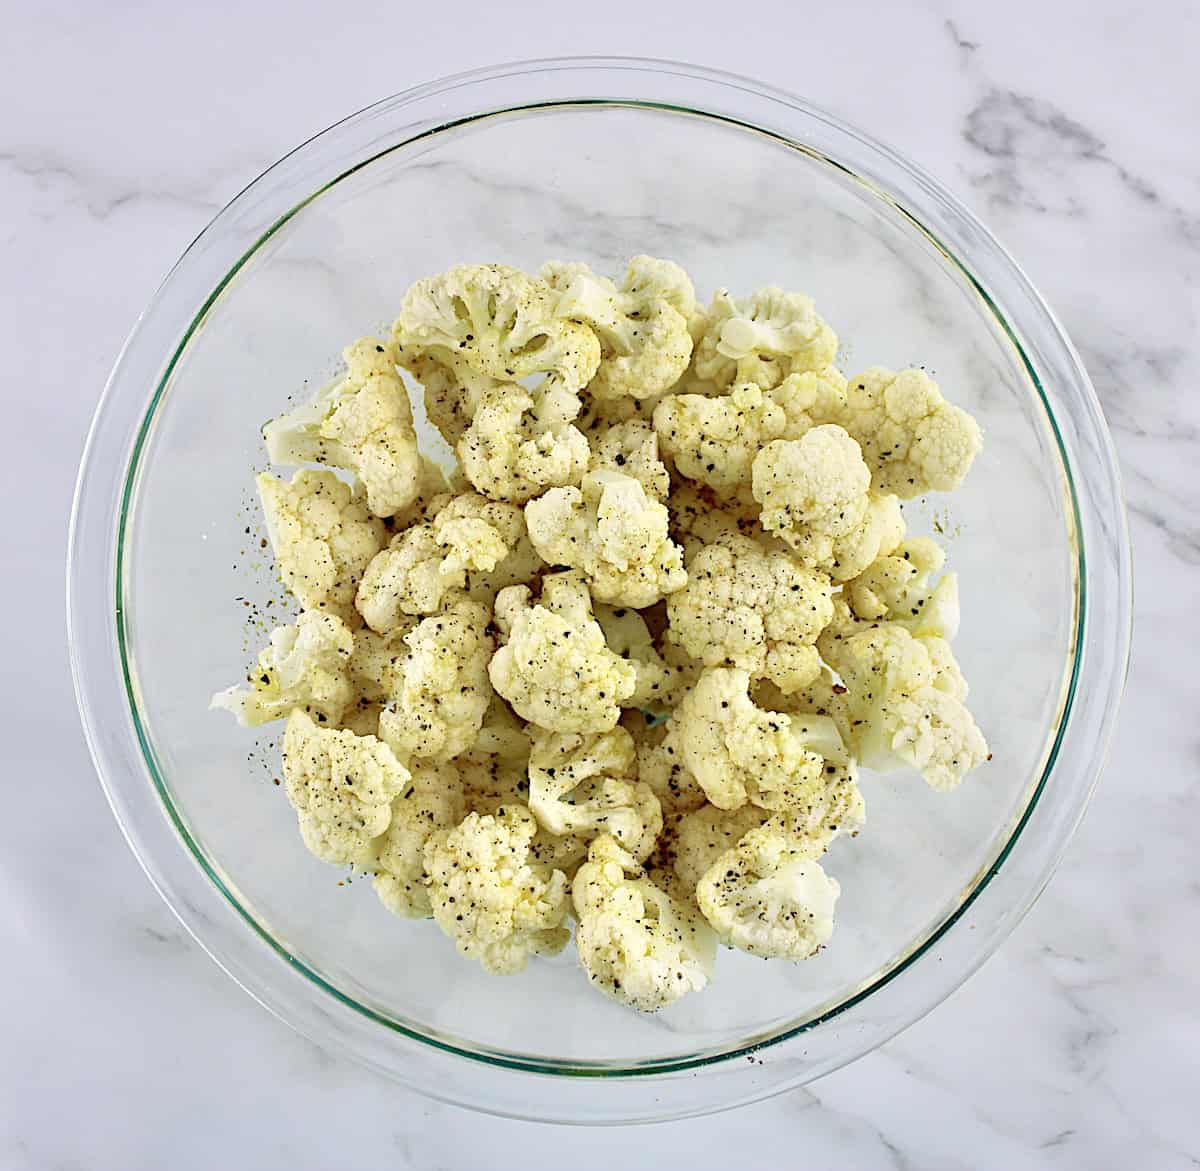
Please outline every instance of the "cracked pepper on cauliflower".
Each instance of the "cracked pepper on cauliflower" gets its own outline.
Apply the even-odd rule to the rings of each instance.
[[[464,264],[412,285],[387,342],[366,336],[344,350],[345,374],[263,428],[270,463],[300,468],[288,482],[265,472],[256,479],[279,580],[301,611],[275,628],[241,684],[212,697],[248,727],[283,719],[283,781],[306,847],[320,860],[368,874],[382,906],[401,918],[432,919],[464,955],[494,973],[518,973],[532,956],[558,953],[572,936],[586,981],[622,1005],[653,1012],[708,984],[718,943],[763,958],[801,961],[831,942],[841,882],[838,839],[866,825],[861,773],[913,769],[935,790],[949,790],[989,757],[952,644],[960,625],[959,583],[934,539],[907,533],[901,501],[959,486],[981,448],[981,429],[922,369],[869,368],[848,380],[835,365],[839,340],[806,295],[770,285],[742,297],[720,290],[702,307],[686,272],[671,261],[635,255],[619,283],[581,263],[550,261],[535,276],[504,265]],[[420,447],[409,391],[459,458],[449,478]]]

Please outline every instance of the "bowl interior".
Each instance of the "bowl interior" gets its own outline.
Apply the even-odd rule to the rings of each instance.
[[[125,654],[151,768],[194,853],[291,963],[382,1020],[472,1052],[514,1054],[553,1066],[589,1064],[624,1067],[716,1054],[812,1021],[865,992],[923,946],[994,867],[1048,768],[1073,666],[1077,569],[1063,463],[1054,429],[1019,348],[968,274],[902,210],[842,167],[757,131],[680,110],[597,103],[493,113],[399,146],[381,141],[379,156],[326,188],[256,243],[202,315],[165,376],[131,472],[122,553]],[[410,281],[463,261],[495,261],[533,269],[548,258],[581,259],[616,276],[636,251],[671,257],[686,266],[703,298],[722,285],[740,294],[769,282],[809,292],[843,339],[842,367],[923,364],[984,425],[986,447],[960,493],[905,505],[910,531],[938,533],[961,580],[964,621],[956,647],[995,759],[951,795],[934,793],[913,774],[863,778],[869,822],[859,837],[834,844],[827,866],[843,887],[834,941],[818,957],[796,967],[723,951],[709,989],[654,1017],[637,1016],[590,992],[570,950],[511,979],[492,978],[459,957],[434,926],[391,918],[369,889],[307,855],[276,777],[278,724],[255,738],[206,706],[213,691],[239,679],[273,622],[289,613],[274,581],[251,478],[264,464],[260,424],[333,374],[344,343],[389,324]]]

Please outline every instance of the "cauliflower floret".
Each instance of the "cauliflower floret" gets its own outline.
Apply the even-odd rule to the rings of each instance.
[[[435,922],[465,956],[478,960],[486,971],[507,975],[523,970],[530,954],[553,955],[562,950],[570,934],[563,924],[569,901],[566,875],[531,862],[530,849],[538,825],[527,809],[506,805],[496,816],[469,813],[456,828],[435,833],[426,844],[424,857],[429,897]]]
[[[438,347],[452,352],[473,369],[492,378],[513,381],[544,372],[575,393],[592,379],[600,360],[600,344],[590,327],[555,313],[559,298],[546,282],[502,265],[459,265],[442,274],[414,282],[405,296],[394,331],[403,347]]]
[[[704,921],[651,882],[632,857],[612,837],[601,836],[591,844],[587,862],[578,870],[573,885],[573,899],[578,921],[576,942],[579,960],[593,985],[610,997],[641,1011],[654,1011],[707,984],[715,961],[715,938]]]
[[[582,570],[597,600],[635,607],[647,607],[687,583],[680,550],[670,539],[668,531],[669,513],[664,505],[647,495],[638,480],[610,471],[595,471],[584,477],[582,488],[555,488],[529,503],[524,510],[530,538],[539,555],[550,563]]]
[[[456,447],[465,476],[478,491],[489,498],[520,504],[549,488],[578,484],[588,467],[591,453],[586,438],[570,421],[579,405],[574,395],[568,400],[558,388],[543,387],[533,394],[517,384],[502,384],[482,396],[472,421]]]
[[[465,591],[475,601],[490,602],[500,588],[529,579],[542,564],[528,539],[522,510],[518,506],[490,501],[472,492],[451,498],[428,523],[416,525],[395,536],[388,547],[371,560],[356,594],[356,607],[372,630],[386,634],[405,622],[407,616],[438,613],[457,592]]]
[[[298,815],[301,834],[308,849],[321,860],[334,864],[369,865],[380,838],[391,822],[391,802],[410,784],[410,772],[384,743],[371,736],[361,737],[347,731],[319,727],[307,713],[295,708],[287,722],[283,744],[283,770],[287,796]]]
[[[262,472],[256,479],[271,544],[283,585],[294,595],[305,610],[325,610],[357,625],[353,601],[359,579],[384,542],[386,531],[381,521],[368,512],[360,498],[331,472],[302,469],[287,483]]]
[[[647,494],[665,502],[670,490],[670,475],[659,455],[658,437],[651,423],[642,418],[634,418],[588,432],[592,451],[590,471],[605,470],[631,476],[641,483]]]
[[[466,813],[462,780],[457,769],[452,764],[424,761],[413,765],[411,782],[393,802],[391,825],[379,841],[374,866],[373,888],[385,907],[394,914],[407,918],[429,918],[432,913],[424,872],[424,846],[434,833],[451,828],[460,822]]]
[[[830,630],[820,641],[821,654],[842,679],[851,750],[866,768],[885,773],[907,766],[915,768],[933,788],[944,790],[958,786],[965,774],[987,760],[988,748],[983,736],[958,694],[961,675],[955,664],[951,675],[946,656],[954,663],[945,640],[914,638],[905,627],[893,623],[851,633]],[[938,661],[929,653],[932,644]]]
[[[751,383],[740,383],[727,394],[714,397],[686,394],[666,396],[654,411],[654,425],[662,448],[672,459],[681,474],[707,485],[723,497],[736,496],[749,480],[755,457],[765,444],[783,434],[787,420],[784,411],[759,387]]]
[[[677,817],[699,808],[707,802],[706,795],[694,776],[683,762],[683,754],[677,749],[666,724],[657,724],[637,744],[639,779],[651,787],[663,810],[664,820],[673,815]]]
[[[463,756],[475,760],[489,761],[493,759],[519,767],[519,771],[524,775],[531,749],[530,729],[513,711],[504,699],[493,691],[476,739]]]
[[[490,618],[484,605],[462,600],[442,613],[424,619],[403,639],[410,651],[402,667],[400,686],[380,715],[380,735],[398,755],[446,761],[471,748],[478,734],[491,697],[487,668],[495,645],[488,629]]]
[[[770,811],[809,807],[822,794],[825,758],[846,759],[842,739],[833,718],[791,715],[758,708],[749,697],[750,675],[745,670],[708,668],[672,715],[670,735],[685,764],[695,776],[711,803],[723,809],[736,809],[748,801]]]
[[[810,297],[771,286],[760,290],[738,303],[724,290],[717,291],[706,313],[701,337],[696,346],[695,370],[699,377],[727,387],[735,382],[753,382],[767,390],[776,386],[791,374],[824,370],[834,362],[839,342],[832,329],[817,314]]]
[[[699,550],[690,562],[687,587],[668,598],[668,638],[707,666],[736,666],[772,680],[784,691],[793,691],[808,684],[820,671],[820,661],[814,643],[833,615],[832,590],[828,578],[799,566],[786,552],[768,550],[754,540],[736,533],[724,535]]]
[[[655,646],[650,631],[641,615],[632,609],[596,605],[595,616],[603,631],[609,648],[633,665],[636,673],[636,688],[626,701],[626,706],[661,711],[674,705],[679,671],[665,662]]]
[[[809,371],[790,375],[768,392],[770,399],[784,412],[786,423],[780,439],[798,439],[814,427],[837,420],[844,409],[847,398],[847,379],[834,367],[830,366],[818,371]]]
[[[263,430],[270,461],[276,464],[321,463],[353,471],[363,484],[369,510],[379,516],[391,516],[409,507],[418,493],[421,475],[420,457],[407,390],[395,367],[396,351],[373,338],[361,339],[345,349],[344,356],[348,369],[345,376],[322,392],[315,400],[269,422]]]
[[[399,331],[394,331],[393,340],[398,363],[420,383],[426,415],[452,448],[456,445],[471,422],[483,394],[511,380],[497,379],[474,369],[454,351],[438,346],[426,347],[401,344]]]
[[[636,670],[607,647],[602,629],[592,616],[590,596],[582,574],[562,573],[544,577],[540,604],[533,605],[529,588],[517,585],[501,591],[496,600],[496,621],[507,640],[492,658],[489,671],[493,686],[522,717],[547,730],[565,732],[603,732],[617,725],[621,707],[636,690]]]
[[[354,702],[355,694],[348,670],[355,639],[344,623],[337,616],[314,611],[301,614],[293,625],[280,625],[271,632],[269,644],[258,656],[258,667],[248,677],[251,687],[232,687],[213,695],[210,708],[230,710],[243,726],[253,727],[288,716],[293,708],[302,708],[322,722],[339,723],[346,709]]]
[[[356,631],[354,637],[354,650],[349,665],[350,676],[357,690],[360,703],[376,704],[386,702],[400,690],[409,651],[403,639],[417,626],[418,618],[409,618],[387,635],[379,635],[367,628]]]
[[[621,289],[583,264],[550,262],[541,269],[541,275],[559,294],[558,315],[589,325],[599,338],[602,352],[599,367],[587,390],[595,399],[645,398],[665,391],[680,378],[689,365],[693,346],[686,315],[676,305],[694,306],[694,293],[685,272],[672,263],[638,255],[631,261]]]
[[[840,892],[839,884],[825,873],[805,839],[788,836],[769,826],[749,831],[736,846],[721,855],[699,881],[696,893],[700,909],[722,942],[759,957],[801,961],[818,951],[832,936],[835,905]]]
[[[949,492],[961,484],[982,445],[982,433],[973,416],[944,399],[935,381],[919,368],[897,372],[873,366],[848,382],[846,406],[834,418],[858,441],[871,472],[874,490],[908,499],[933,491]]]
[[[761,826],[772,815],[750,803],[733,810],[724,810],[710,804],[706,804],[686,814],[679,821],[676,833],[673,865],[676,876],[685,889],[694,893],[700,880],[718,858],[734,847],[748,832]]]
[[[958,632],[960,616],[957,575],[951,573],[943,576],[934,584],[929,579],[945,565],[945,552],[930,538],[915,538],[904,542],[888,555],[878,558],[859,575],[846,583],[845,592],[855,616],[866,621],[900,622],[916,636],[931,635],[952,640]]]
[[[589,840],[601,833],[609,834],[641,861],[649,854],[662,826],[661,808],[651,788],[637,781],[637,757],[633,739],[625,729],[618,727],[604,733],[586,735],[542,732],[535,734],[529,765],[529,807],[543,827],[555,835],[573,834]]]

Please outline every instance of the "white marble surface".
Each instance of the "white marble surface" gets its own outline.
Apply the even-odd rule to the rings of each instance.
[[[1090,366],[1121,451],[1138,567],[1135,659],[1110,766],[1082,830],[1040,904],[984,969],[938,1010],[877,1053],[804,1090],[715,1119],[591,1134],[576,1167],[795,1163],[830,1168],[1179,1168],[1200,1165],[1200,923],[1195,841],[1200,825],[1200,751],[1194,610],[1200,560],[1200,149],[1199,9],[1181,0],[1145,7],[1109,0],[982,5],[946,0],[894,5],[854,0],[818,7],[768,0],[746,7],[618,0],[539,14],[528,0],[420,11],[404,3],[136,4],[80,2],[9,6],[0,51],[0,343],[8,356],[1,385],[10,438],[1,480],[9,512],[4,599],[5,814],[0,825],[0,1168],[325,1168],[366,1164],[456,1171],[517,1161],[532,1171],[559,1165],[563,1132],[437,1106],[315,1049],[254,1005],[189,941],[143,877],[109,816],[76,723],[64,645],[61,594],[66,525],[76,462],[92,407],[123,337],[169,264],[220,205],[283,151],[347,112],[414,82],[500,59],[577,52],[670,56],[747,73],[807,95],[913,156],[967,200],[1011,247],[1060,313]]]

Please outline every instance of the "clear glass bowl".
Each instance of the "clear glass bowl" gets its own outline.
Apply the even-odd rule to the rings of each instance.
[[[994,950],[1039,893],[1080,817],[1100,767],[1126,669],[1130,615],[1129,552],[1112,448],[1087,376],[1063,332],[1016,265],[970,214],[913,165],[804,102],[743,79],[663,62],[589,59],[518,64],[448,79],[384,101],[326,131],[272,167],[218,215],[173,269],[127,342],[97,413],[81,469],[70,551],[70,634],[79,700],[97,766],[117,817],[151,879],[196,940],[251,994],[300,1031],[428,1094],[502,1114],[563,1121],[618,1122],[697,1114],[761,1097],[818,1077],[881,1043],[938,1003]],[[349,885],[305,852],[274,774],[276,724],[256,739],[207,706],[211,692],[238,678],[278,607],[250,479],[263,462],[259,425],[332,373],[342,344],[390,322],[410,281],[460,261],[491,260],[533,269],[548,257],[578,258],[611,272],[642,250],[681,261],[703,293],[775,283],[808,291],[847,342],[843,366],[925,364],[984,425],[987,445],[960,494],[907,506],[911,529],[943,533],[962,583],[965,621],[957,646],[994,759],[953,795],[936,794],[911,775],[865,781],[870,824],[857,839],[837,842],[828,861],[843,890],[833,945],[804,965],[768,964],[725,951],[709,990],[655,1016],[639,1016],[592,994],[569,953],[503,980],[459,959],[434,926],[393,920],[363,883]]]

